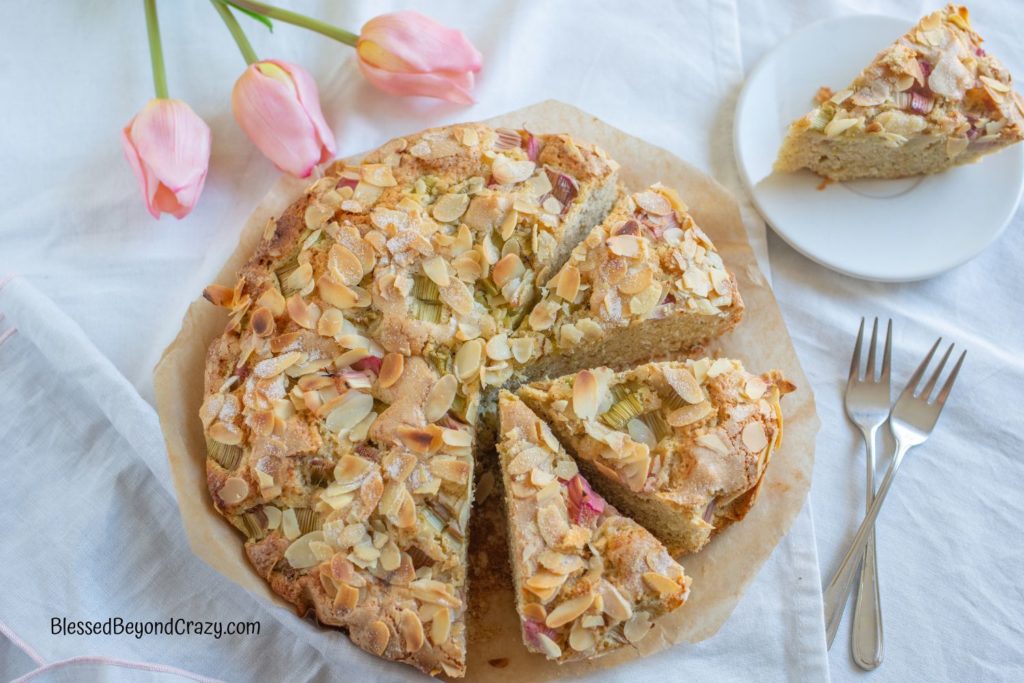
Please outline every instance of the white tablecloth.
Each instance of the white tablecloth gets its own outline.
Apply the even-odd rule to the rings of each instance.
[[[208,3],[163,1],[161,17],[172,94],[187,100],[214,130],[213,159],[205,193],[190,218],[153,222],[145,212],[118,143],[119,129],[151,95],[141,3],[38,2],[6,15],[0,31],[4,47],[0,201],[0,271],[21,275],[0,291],[0,333],[13,322],[21,330],[0,347],[0,445],[5,473],[4,560],[0,568],[0,634],[21,639],[34,658],[0,637],[0,679],[20,675],[44,663],[87,654],[150,662],[230,680],[337,677],[345,660],[379,678],[408,677],[406,669],[376,663],[346,643],[257,600],[210,570],[189,552],[176,512],[152,407],[151,367],[178,327],[182,313],[236,244],[238,226],[277,176],[232,121],[228,93],[243,64]],[[910,457],[883,516],[878,538],[888,645],[886,661],[874,679],[1019,679],[1024,665],[1019,581],[1021,497],[1020,405],[1024,399],[1019,278],[1015,269],[1024,249],[1020,215],[996,246],[971,263],[931,282],[898,286],[869,284],[841,277],[802,258],[776,239],[769,239],[775,287],[818,401],[823,424],[812,496],[817,543],[808,506],[718,636],[698,646],[682,647],[607,674],[609,680],[661,680],[668,674],[699,680],[845,680],[860,676],[847,655],[845,626],[829,659],[823,646],[817,553],[827,579],[855,529],[863,496],[859,444],[842,415],[840,396],[852,335],[859,315],[893,315],[897,326],[896,376],[903,380],[934,335],[953,337],[971,350],[960,384],[933,443]],[[911,20],[927,8],[918,3],[769,2],[461,2],[437,0],[417,8],[464,30],[485,55],[475,107],[390,98],[364,84],[346,47],[278,23],[273,35],[244,19],[259,55],[301,62],[317,77],[342,156],[374,146],[392,136],[436,124],[486,117],[551,97],[569,102],[683,156],[740,193],[730,145],[731,111],[746,68],[788,32],[821,16],[868,11],[896,13]],[[53,637],[50,617],[260,620],[259,637]],[[1014,39],[1024,6],[990,1],[972,9],[995,54],[1022,70],[1024,50]],[[404,3],[281,2],[350,28]],[[750,238],[765,246],[755,220]]]

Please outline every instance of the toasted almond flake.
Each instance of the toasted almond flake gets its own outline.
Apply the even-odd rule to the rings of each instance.
[[[459,448],[469,448],[472,444],[472,436],[469,431],[458,429],[445,429],[442,433],[442,439],[445,444]]]
[[[321,277],[317,283],[320,296],[325,302],[342,310],[350,309],[357,306],[360,297],[357,291],[328,277]]]
[[[712,414],[714,410],[712,404],[708,401],[702,401],[701,403],[685,406],[672,411],[668,415],[666,419],[667,423],[673,427],[680,427],[689,425],[699,421]]]
[[[470,474],[470,467],[469,462],[464,459],[446,457],[442,458],[435,457],[430,462],[430,472],[440,478],[458,484],[463,484],[467,482]]]
[[[630,298],[629,306],[631,314],[637,316],[645,316],[652,312],[657,305],[661,297],[662,287],[660,283],[655,281],[646,289]]]
[[[469,195],[462,193],[457,194],[447,194],[440,196],[434,204],[431,213],[434,218],[440,222],[445,223],[453,222],[459,219],[466,211],[470,202]]]
[[[593,649],[596,644],[596,636],[594,631],[583,626],[580,622],[576,622],[571,629],[569,637],[569,644],[572,649],[578,652],[585,652]]]
[[[725,372],[732,370],[734,366],[732,360],[725,358],[715,359],[708,369],[706,374],[708,378],[714,378]]]
[[[310,546],[312,542],[323,542],[324,538],[324,532],[318,530],[306,534],[299,537],[292,542],[284,552],[284,557],[293,568],[298,569],[306,569],[315,566],[320,563],[320,560],[312,550]]]
[[[238,427],[232,424],[223,422],[216,422],[210,428],[208,432],[211,439],[218,442],[226,445],[233,446],[240,444],[242,440],[242,433]]]
[[[341,311],[335,308],[328,308],[321,315],[317,323],[317,332],[322,336],[334,338],[339,335],[344,329],[345,321],[344,316]]]
[[[445,415],[451,407],[455,397],[459,382],[453,374],[447,374],[434,384],[427,395],[424,410],[425,416],[428,422],[435,422]]]
[[[275,332],[274,317],[271,311],[267,308],[259,307],[252,313],[251,324],[254,334],[260,337],[269,337]]]
[[[544,449],[536,446],[530,446],[519,452],[507,465],[507,471],[510,476],[517,476],[529,472],[536,467],[551,460],[551,454]]]
[[[825,126],[824,131],[826,137],[835,137],[852,128],[862,123],[864,119],[857,117],[841,119],[834,118]]]
[[[473,339],[462,344],[455,356],[454,363],[455,372],[460,380],[465,381],[475,376],[480,367],[482,360],[484,345],[483,341],[478,339]]]
[[[651,631],[652,625],[646,612],[637,612],[630,620],[625,623],[623,630],[624,635],[630,643],[637,643],[641,640]]]
[[[510,209],[505,215],[499,227],[499,233],[502,239],[507,240],[513,235],[518,223],[518,212],[514,209]]]
[[[203,296],[214,305],[220,307],[229,308],[233,305],[234,297],[234,290],[223,285],[217,284],[211,284],[204,289]]]
[[[536,573],[525,581],[524,585],[530,589],[545,590],[559,587],[566,581],[566,576],[556,574],[543,570]]]
[[[768,446],[768,441],[763,424],[758,421],[752,421],[743,428],[742,435],[742,440],[745,446],[753,453],[758,453]]]
[[[583,370],[577,373],[573,386],[573,410],[576,416],[584,420],[592,420],[596,417],[599,404],[598,387],[597,379],[593,373],[588,370]]]
[[[286,302],[286,308],[290,318],[297,324],[306,329],[315,329],[318,320],[320,316],[320,309],[315,305],[307,304],[300,295],[296,294],[288,298]]]
[[[339,583],[338,590],[334,600],[334,605],[335,609],[352,610],[357,606],[360,593],[358,589],[347,583]]]
[[[435,256],[423,262],[423,270],[429,279],[440,287],[448,287],[450,283],[450,278],[447,264],[441,256]]]
[[[379,561],[381,568],[387,571],[394,571],[401,565],[401,553],[398,547],[393,540],[390,540],[382,547]]]
[[[633,199],[639,208],[650,214],[660,216],[669,214],[672,208],[670,203],[662,194],[648,190],[633,195]]]
[[[404,609],[400,614],[399,621],[399,625],[403,640],[405,651],[411,653],[419,651],[423,647],[425,640],[425,636],[422,623],[416,613],[408,609]]]
[[[440,442],[440,430],[434,425],[429,425],[425,428],[416,427],[411,425],[404,425],[396,430],[396,434],[405,446],[414,452],[419,453],[427,453],[436,449]]]
[[[552,610],[548,615],[545,624],[551,628],[558,628],[574,620],[585,612],[590,607],[593,602],[595,597],[593,593],[587,593],[561,603]]]
[[[569,530],[568,522],[564,508],[555,503],[550,503],[538,509],[537,516],[537,523],[542,537],[549,546],[557,546]]]
[[[511,340],[510,346],[513,358],[519,363],[525,363],[531,359],[533,355],[535,346],[535,340],[531,337],[522,337]]]
[[[559,276],[559,281],[556,290],[556,294],[567,301],[571,302],[574,301],[579,290],[581,281],[580,271],[577,267],[570,265],[566,265],[562,270]]]
[[[369,624],[366,630],[367,635],[362,644],[371,652],[379,656],[383,655],[390,640],[390,631],[387,625],[383,621],[375,620]]]
[[[767,389],[767,383],[761,378],[757,376],[752,376],[746,380],[744,387],[744,392],[751,400],[757,400],[761,398]]]
[[[492,360],[503,361],[512,358],[512,352],[508,340],[507,334],[503,333],[493,337],[487,342],[486,347],[487,356]]]
[[[1009,86],[1002,82],[984,75],[980,75],[979,78],[984,84],[993,90],[1002,93],[1007,93],[1012,90]]]
[[[728,448],[719,436],[713,433],[708,433],[697,436],[697,443],[706,447],[720,454],[726,454],[729,452]]]
[[[412,495],[406,489],[406,493],[399,506],[396,518],[396,525],[402,529],[406,529],[415,527],[417,523],[417,519],[415,502]]]
[[[536,165],[533,161],[526,160],[514,161],[503,155],[499,155],[494,160],[491,171],[495,181],[502,185],[522,182],[528,179],[534,172]]]
[[[357,489],[374,468],[373,463],[366,459],[350,453],[343,456],[336,465],[334,470],[335,484],[340,492],[345,492]]]
[[[534,467],[529,474],[530,481],[536,488],[542,488],[552,482],[555,478],[554,474],[541,469],[538,467]]]
[[[352,251],[344,245],[335,243],[331,248],[328,257],[328,271],[334,280],[345,285],[355,285],[360,282],[364,274],[362,263]]]
[[[638,271],[628,273],[618,284],[619,291],[627,295],[631,295],[636,294],[645,290],[650,286],[653,281],[653,272],[650,268],[645,266]]]
[[[632,609],[631,605],[622,595],[614,585],[604,580],[599,589],[599,595],[602,599],[602,611],[612,619],[618,622],[629,620],[632,616]]]
[[[514,253],[509,253],[495,263],[491,276],[493,281],[498,287],[502,287],[511,280],[524,274],[526,270],[519,256]]]
[[[404,355],[396,352],[389,352],[384,357],[381,364],[380,373],[378,377],[378,385],[381,389],[390,387],[396,383],[402,375],[404,370]]]
[[[305,359],[305,354],[298,351],[294,351],[264,360],[256,364],[253,370],[253,375],[259,378],[271,378],[280,374],[290,367]]]
[[[640,243],[638,237],[631,235],[616,235],[607,239],[606,243],[610,251],[615,255],[632,258],[638,257],[640,253]]]
[[[565,460],[561,460],[555,465],[554,472],[557,477],[564,480],[572,479],[578,472],[578,466],[576,465],[574,460],[567,459]]]
[[[279,291],[273,287],[269,287],[257,300],[257,306],[263,307],[269,309],[272,313],[274,317],[278,317],[284,314],[285,310],[285,299]]]
[[[642,576],[645,583],[654,591],[658,593],[661,599],[665,599],[682,591],[683,587],[671,579],[661,574],[654,572],[645,572]]]
[[[461,607],[461,601],[451,593],[451,586],[440,581],[432,579],[418,579],[409,583],[409,587],[414,597],[424,602],[455,608]]]
[[[585,566],[582,558],[577,555],[570,555],[549,550],[544,550],[536,557],[539,564],[553,573],[561,575],[566,575],[581,569]]]
[[[560,201],[553,196],[550,196],[544,200],[541,206],[543,210],[551,214],[557,215],[561,213],[562,209],[562,205]]]
[[[552,659],[559,659],[563,653],[559,645],[544,633],[537,633],[536,638],[539,646],[547,658]]]
[[[450,281],[449,286],[442,289],[440,294],[441,300],[459,315],[467,316],[473,311],[474,301],[471,291],[467,287],[461,280],[455,279]]]
[[[247,482],[242,477],[228,477],[217,493],[222,501],[227,505],[234,505],[241,502],[247,498],[250,488]]]
[[[361,177],[362,181],[377,187],[388,187],[395,186],[397,183],[389,166],[382,164],[363,164],[360,168]]]
[[[283,289],[290,292],[296,292],[304,290],[312,280],[313,272],[312,265],[308,263],[303,263],[293,270],[282,280],[281,284]]]
[[[556,315],[559,309],[558,304],[548,300],[544,300],[533,308],[528,319],[531,329],[538,331],[544,331],[550,329],[556,320]]]
[[[442,607],[435,615],[431,625],[431,640],[436,646],[440,646],[447,641],[450,633],[451,623],[451,619],[450,610],[446,607]]]
[[[355,390],[348,390],[343,396],[336,406],[325,418],[325,425],[330,431],[337,433],[354,428],[358,424],[373,410],[373,399],[372,395]]]

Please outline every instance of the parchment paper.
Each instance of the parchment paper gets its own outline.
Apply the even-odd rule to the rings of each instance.
[[[627,134],[570,105],[549,100],[484,122],[492,126],[525,127],[536,133],[570,133],[576,138],[600,145],[621,164],[621,179],[633,191],[659,181],[677,190],[700,226],[708,233],[736,278],[746,305],[745,319],[733,332],[709,347],[711,351],[741,359],[752,372],[780,369],[798,390],[782,399],[785,422],[782,447],[774,453],[759,500],[743,522],[730,526],[697,554],[680,558],[692,580],[691,595],[685,606],[657,622],[653,631],[638,645],[593,661],[559,666],[523,648],[504,557],[471,551],[471,560],[483,555],[488,558],[486,591],[471,583],[469,681],[542,681],[575,676],[643,656],[680,642],[696,642],[712,636],[729,617],[743,592],[801,510],[811,482],[815,434],[819,428],[813,397],[774,297],[755,261],[735,199],[719,184],[669,152]],[[199,297],[190,305],[176,339],[169,345],[153,372],[157,404],[184,525],[193,551],[223,575],[274,604],[287,605],[260,579],[244,557],[240,534],[215,512],[205,485],[205,440],[197,413],[202,400],[205,354],[212,340],[223,332],[228,315]],[[239,269],[257,245],[266,224],[300,195],[308,182],[285,177],[274,186],[243,226],[238,246],[218,276],[218,282],[232,287]],[[499,526],[502,520],[492,504],[490,517]]]

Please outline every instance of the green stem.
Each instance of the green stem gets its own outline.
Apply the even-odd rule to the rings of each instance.
[[[169,98],[161,39],[156,7],[156,0],[145,0],[145,6],[148,40],[149,44],[155,93],[157,98],[164,99]]]
[[[260,60],[259,59],[243,31],[236,18],[227,5],[221,0],[211,0],[211,2],[217,10],[235,41],[247,64],[250,65]]]
[[[264,3],[251,0],[225,0],[230,4],[259,13],[271,18],[316,32],[348,45],[355,47],[358,35],[319,20],[287,10],[275,7]]]

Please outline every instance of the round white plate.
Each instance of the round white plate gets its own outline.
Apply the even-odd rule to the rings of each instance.
[[[772,173],[772,165],[789,124],[811,109],[813,96],[822,85],[842,90],[879,51],[910,28],[907,21],[891,17],[868,15],[825,20],[795,33],[770,52],[751,73],[738,99],[733,141],[738,165],[757,207],[772,228],[795,249],[819,263],[847,275],[878,281],[911,281],[933,276],[970,260],[999,236],[1016,209],[1024,183],[1024,144],[984,158],[981,162],[935,175],[895,180],[863,180],[829,184],[820,191],[821,178],[809,172]]]

